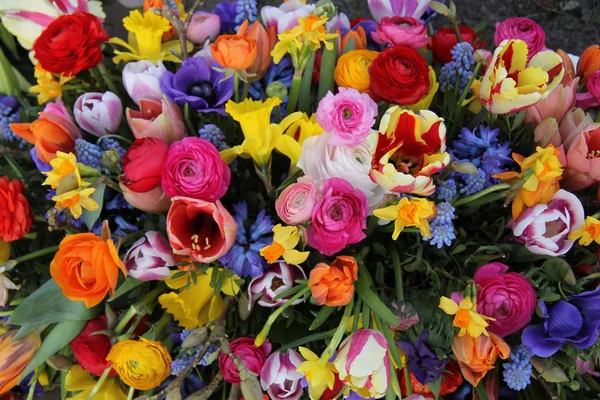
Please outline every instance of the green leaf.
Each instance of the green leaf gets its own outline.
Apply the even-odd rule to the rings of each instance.
[[[561,299],[561,296],[557,293],[546,293],[539,298],[539,301],[549,302],[553,302],[557,301]]]
[[[354,39],[350,39],[346,45],[343,50],[343,54],[345,54],[349,52],[350,51],[355,50],[355,48],[356,48]]]
[[[64,321],[55,325],[44,340],[40,348],[22,373],[20,379],[21,380],[25,377],[37,367],[46,361],[50,357],[57,353],[79,334],[82,330],[86,323],[86,321]]]
[[[515,118],[512,125],[512,131],[514,131],[518,129],[520,127],[524,120],[526,114],[526,110],[523,110],[519,112]]]
[[[489,397],[483,385],[483,380],[481,380],[479,385],[476,386],[475,389],[477,395],[480,399],[481,400],[489,400]]]
[[[283,190],[297,181],[300,176],[303,172],[301,169],[299,169],[296,171],[287,178],[277,189],[276,194],[278,198],[279,196]]]
[[[383,333],[385,337],[388,342],[389,347],[389,351],[392,358],[397,367],[399,368],[403,367],[402,359],[398,351],[398,348],[395,341],[393,332],[391,330],[389,324],[383,323],[376,315],[377,328]]]
[[[547,382],[554,383],[566,382],[570,380],[569,379],[561,368],[551,359],[544,359],[537,357],[533,357],[530,361],[533,366],[536,370]]]
[[[86,321],[96,316],[102,311],[102,307],[87,308],[83,302],[74,302],[66,298],[62,293],[61,289],[56,285],[55,281],[51,279],[24,300],[14,311],[9,319],[8,324],[17,325],[32,326],[36,327],[42,325],[66,321]]]
[[[371,311],[365,302],[363,300],[362,311],[362,321],[363,329],[369,329],[370,325]],[[361,297],[358,299],[362,301]]]
[[[93,193],[90,197],[95,200],[98,205],[98,209],[94,211],[90,211],[85,209],[83,211],[83,218],[89,230],[91,230],[98,219],[102,210],[103,206],[105,187],[106,189],[106,184],[100,184]]]
[[[14,158],[11,154],[5,153],[7,154],[3,154],[3,155],[7,162],[10,166],[14,173],[17,178],[19,178],[23,179],[25,175],[25,172],[19,164]]]
[[[316,330],[318,328],[325,322],[327,321],[327,320],[336,309],[336,307],[322,306],[321,309],[317,315],[315,319],[309,328],[310,331]]]
[[[302,77],[299,95],[298,106],[298,110],[309,114],[310,108],[311,95],[312,83],[312,78],[315,60],[315,53],[313,52],[307,64]],[[277,193],[279,196],[279,188]]]
[[[436,380],[436,381],[428,383],[427,386],[432,392],[434,394],[435,398],[438,398],[440,393],[441,387],[441,378],[440,378]]]
[[[361,276],[355,284],[356,291],[363,300],[364,304],[368,306],[371,310],[385,322],[392,325],[397,325],[397,320],[395,316],[389,309],[378,297],[369,287],[365,278]]]
[[[547,260],[543,263],[541,267],[548,279],[558,282],[562,282],[569,272],[570,268],[569,264],[563,259],[556,257],[554,257]]]
[[[334,87],[334,70],[337,58],[337,42],[335,39],[329,40],[333,45],[332,49],[330,50],[326,48],[323,49],[323,53],[320,71],[320,78],[319,82],[317,102],[318,102],[326,95],[328,91],[333,91]]]
[[[0,24],[0,39],[4,45],[8,48],[16,59],[19,60],[19,55],[17,49],[17,45],[14,36],[5,28],[3,24]]]
[[[126,293],[132,290],[145,283],[145,281],[140,280],[132,278],[133,277],[128,277],[117,289],[114,296],[110,299],[108,301],[110,302],[115,300]]]

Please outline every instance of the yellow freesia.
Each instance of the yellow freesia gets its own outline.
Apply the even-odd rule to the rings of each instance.
[[[91,375],[91,374],[78,365],[75,365],[69,369],[65,381],[65,389],[69,392],[80,392],[75,395],[67,398],[67,400],[87,400],[94,388],[97,382]],[[117,377],[108,377],[94,397],[94,400],[126,400],[128,395],[122,390]]]
[[[335,368],[332,363],[326,360],[323,360],[310,350],[304,347],[299,347],[299,351],[306,360],[297,367],[296,371],[305,375],[308,385],[309,396],[311,400],[316,400],[320,399],[326,388],[333,389],[335,382],[335,377],[334,372],[336,372]]]
[[[171,25],[167,19],[149,10],[142,14],[139,10],[132,10],[129,15],[123,19],[124,28],[129,32],[128,37],[128,42],[116,37],[110,39],[109,43],[115,44],[124,47],[130,51],[114,51],[116,55],[113,59],[114,63],[142,60],[148,60],[156,65],[159,60],[163,61],[182,62],[179,58],[173,54],[171,50],[180,50],[179,40],[175,40],[164,43],[162,43],[163,34],[171,30]],[[188,51],[193,50],[193,43],[187,42]]]
[[[282,258],[289,264],[300,264],[306,260],[310,254],[308,251],[304,252],[301,252],[295,249],[300,240],[300,235],[297,226],[283,226],[280,224],[276,224],[272,230],[274,234],[272,244],[262,248],[259,253],[271,264]]]
[[[72,175],[75,179],[74,183],[76,187],[85,186],[89,186],[89,182],[82,181],[78,163],[75,154],[71,153],[66,153],[59,151],[56,152],[57,157],[51,160],[50,163],[52,170],[42,173],[47,176],[46,180],[41,185],[49,185],[53,189],[57,189],[61,180],[66,177]]]
[[[97,190],[94,188],[87,188],[83,189],[79,188],[52,197],[52,200],[56,202],[55,207],[60,210],[67,208],[69,209],[75,218],[79,218],[84,210],[81,209],[85,209],[89,211],[94,211],[99,209],[99,206],[95,200],[89,197]]]
[[[597,219],[591,216],[587,216],[585,220],[583,225],[578,229],[570,233],[568,239],[571,240],[579,240],[579,244],[583,246],[589,246],[593,241],[600,245],[600,220]]]
[[[378,218],[390,221],[395,221],[395,228],[392,237],[395,241],[401,232],[406,227],[416,227],[420,229],[422,235],[426,237],[431,236],[428,220],[436,215],[436,208],[434,202],[421,198],[413,197],[411,200],[403,196],[397,204],[374,210],[373,214]]]
[[[455,315],[453,325],[460,328],[458,336],[463,336],[467,333],[471,338],[476,338],[482,335],[489,336],[486,328],[489,324],[485,320],[495,320],[492,318],[484,316],[477,313],[477,306],[472,301],[470,297],[466,297],[457,304],[451,299],[443,296],[441,297],[439,307],[446,313],[450,315]]]
[[[62,98],[62,89],[63,85],[73,79],[75,76],[68,77],[61,75],[58,81],[53,74],[43,69],[39,63],[35,66],[34,75],[37,81],[37,84],[29,88],[29,93],[37,93],[37,99],[39,104],[43,104],[55,98]]]
[[[195,285],[193,282],[187,289],[188,276],[185,275],[176,279],[171,278],[177,272],[174,272],[165,282],[170,289],[179,290],[164,294],[159,297],[159,302],[164,309],[171,314],[178,321],[179,325],[187,329],[192,329],[203,326],[209,322],[213,321],[220,316],[224,308],[224,301],[221,295],[216,295],[210,284],[212,273],[212,269],[208,269],[206,273],[202,274],[194,272],[190,272],[196,275],[197,280]],[[223,293],[230,296],[236,296],[239,292],[239,287],[235,282],[234,277],[226,277],[222,287]]]

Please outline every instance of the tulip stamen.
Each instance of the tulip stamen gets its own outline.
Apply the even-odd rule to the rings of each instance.
[[[206,245],[204,248],[204,250],[206,250],[210,249],[211,245],[209,242],[209,238],[207,237],[205,237],[205,241]]]

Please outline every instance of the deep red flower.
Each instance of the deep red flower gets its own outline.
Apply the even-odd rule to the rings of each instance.
[[[136,192],[148,192],[161,184],[162,171],[168,153],[169,145],[161,140],[152,138],[137,139],[124,155],[122,164],[124,173],[120,181],[130,190]]]
[[[458,42],[454,30],[451,28],[440,28],[432,37],[429,46],[433,54],[433,63],[439,62],[444,63],[449,63],[452,59],[451,51]],[[480,41],[474,44],[473,43],[476,33],[473,29],[467,26],[460,25],[459,30],[463,41],[472,44],[475,51],[485,45],[485,41]]]
[[[24,194],[24,184],[17,180],[9,181],[7,175],[0,177],[0,238],[6,242],[11,242],[22,238],[29,232],[32,222],[32,215],[28,201]]]

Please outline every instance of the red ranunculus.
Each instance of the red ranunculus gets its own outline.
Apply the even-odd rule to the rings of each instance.
[[[6,242],[11,242],[22,238],[29,232],[32,222],[32,215],[28,201],[24,194],[24,187],[23,183],[17,180],[9,181],[7,175],[0,177],[0,238]]]
[[[247,369],[259,375],[268,356],[271,352],[272,346],[267,339],[260,347],[254,346],[254,338],[246,337],[241,337],[231,341],[230,346],[231,351],[244,363]],[[234,384],[240,384],[241,381],[239,372],[232,359],[228,355],[221,353],[218,358],[218,363],[219,369],[225,381]]]
[[[124,155],[122,164],[124,173],[120,181],[130,190],[136,192],[147,192],[160,185],[163,167],[169,150],[169,145],[159,139],[152,138],[137,139]]]
[[[458,42],[454,30],[451,28],[440,28],[432,37],[429,46],[433,54],[434,62],[449,63],[452,59],[451,51]],[[476,33],[473,29],[467,26],[460,25],[459,30],[463,41],[472,44]],[[485,42],[479,42],[473,46],[474,50],[484,47]]]
[[[76,75],[81,71],[89,69],[99,64],[103,58],[101,47],[102,43],[109,40],[109,36],[103,28],[99,19],[93,14],[82,12],[76,12],[72,14],[60,16],[50,23],[34,43],[35,57],[41,65],[44,70],[57,74],[64,74],[70,76]]]
[[[416,50],[406,46],[392,46],[382,51],[372,63],[369,69],[369,73],[371,77],[370,86],[370,95],[377,101],[383,100],[390,103],[401,105],[409,105],[417,103],[428,93],[430,88],[429,71],[429,67],[422,55]]]

